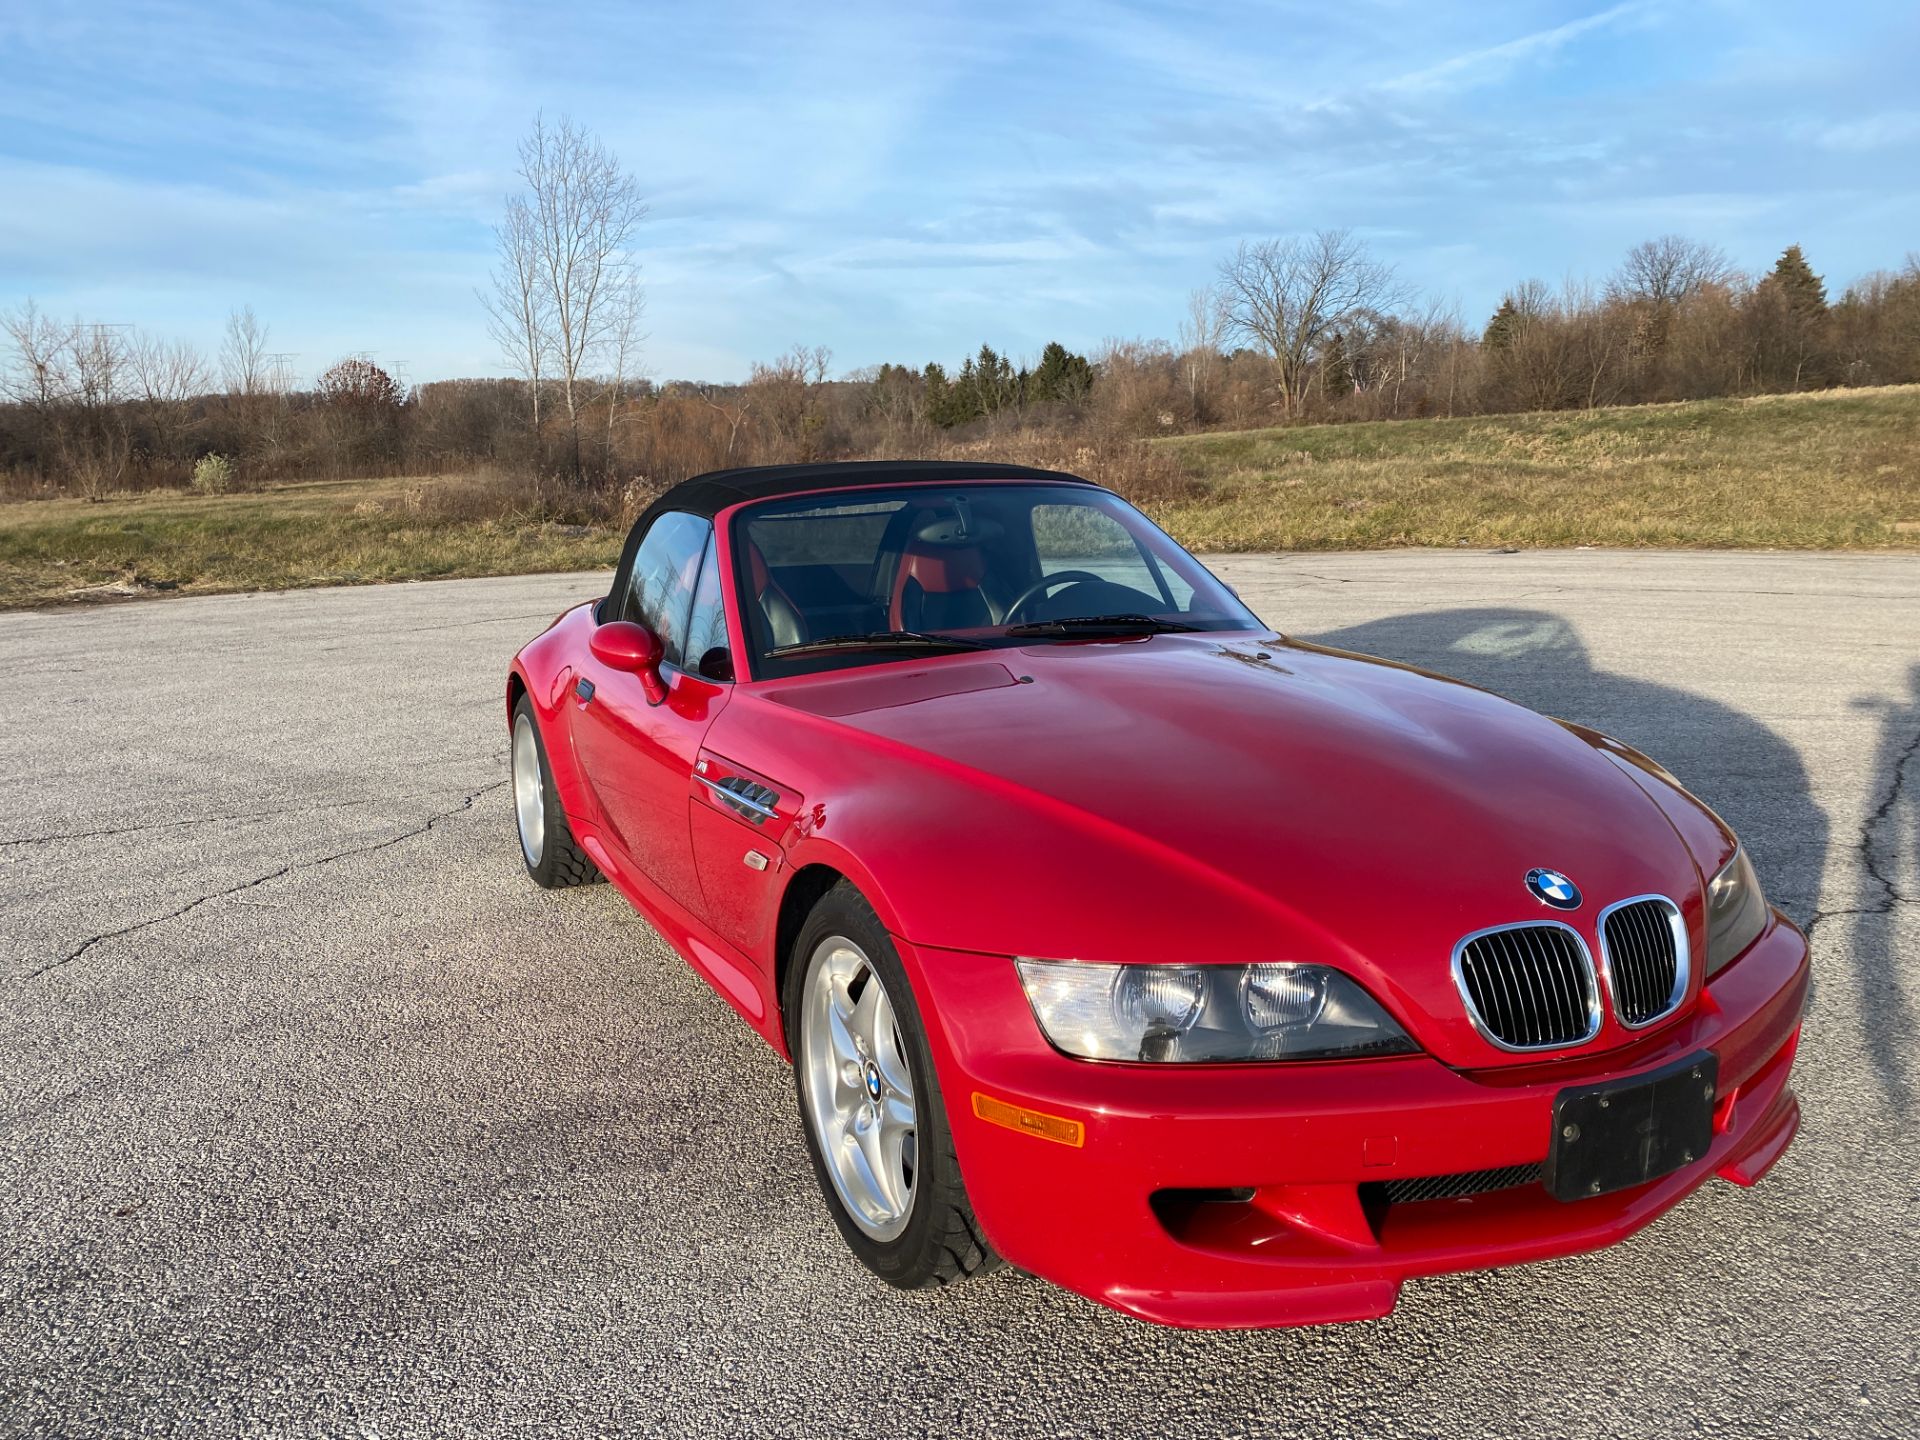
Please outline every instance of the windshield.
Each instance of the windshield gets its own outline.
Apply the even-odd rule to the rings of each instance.
[[[951,650],[1187,630],[1250,630],[1261,623],[1201,565],[1131,506],[1102,490],[1067,485],[980,483],[868,490],[761,503],[742,510],[733,520],[733,551],[754,674],[761,678],[925,656]]]

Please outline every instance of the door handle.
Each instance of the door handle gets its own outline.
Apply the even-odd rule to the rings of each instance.
[[[582,677],[577,680],[575,687],[575,693],[577,697],[583,704],[590,701],[593,697],[595,692],[595,686],[589,679]]]

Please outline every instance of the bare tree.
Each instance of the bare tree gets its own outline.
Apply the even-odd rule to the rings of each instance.
[[[156,451],[170,461],[182,462],[186,459],[184,438],[195,419],[188,402],[212,389],[212,377],[204,358],[191,344],[136,332],[130,339],[128,349],[129,367],[143,425],[152,436]]]
[[[552,128],[539,116],[520,148],[520,174],[527,186],[534,252],[547,309],[545,330],[570,424],[573,472],[580,472],[580,412],[587,401],[586,380],[616,340],[638,288],[637,268],[629,247],[646,211],[635,182],[601,143],[564,117]]]
[[[12,353],[5,373],[5,398],[30,409],[45,413],[59,400],[63,387],[59,358],[65,343],[64,328],[57,325],[29,299],[20,309],[0,317],[0,325],[12,343]]]
[[[1196,415],[1202,410],[1202,396],[1206,392],[1222,341],[1224,322],[1220,295],[1210,287],[1192,289],[1187,296],[1186,313],[1179,330],[1182,367],[1188,390],[1189,405]]]
[[[1628,378],[1628,361],[1633,335],[1630,318],[1619,306],[1608,303],[1587,283],[1569,279],[1564,286],[1556,320],[1566,333],[1567,367],[1579,390],[1578,402],[1588,409],[1618,403]]]
[[[93,322],[55,323],[30,301],[19,310],[0,317],[0,325],[12,343],[13,354],[6,373],[6,396],[34,415],[62,470],[87,498],[96,499],[121,481],[132,458],[132,434],[125,402],[131,398],[128,326]]]
[[[224,383],[229,393],[249,397],[266,393],[270,387],[270,361],[266,348],[270,332],[254,313],[249,304],[229,313],[221,349],[221,361]]]
[[[1491,384],[1482,388],[1482,401],[1496,408],[1536,410],[1565,408],[1577,390],[1565,325],[1561,325],[1558,303],[1546,282],[1531,278],[1509,291],[1483,334],[1481,346]]]
[[[755,362],[744,390],[784,457],[818,458],[826,426],[826,415],[820,399],[831,365],[831,351],[827,347],[796,344],[771,362]]]
[[[1857,279],[1834,308],[1834,344],[1840,380],[1847,384],[1903,383],[1920,377],[1920,257],[1909,257],[1904,271],[1877,270]]]
[[[129,359],[135,387],[148,405],[177,405],[205,393],[211,387],[212,377],[204,358],[191,344],[181,341],[170,342],[153,335],[136,333],[129,342]]]
[[[315,393],[317,426],[333,457],[335,473],[344,475],[367,463],[390,460],[399,425],[406,394],[390,374],[362,354],[343,358],[319,376]]]
[[[1370,412],[1397,418],[1407,412],[1408,396],[1421,410],[1430,409],[1440,395],[1450,414],[1457,369],[1451,353],[1464,342],[1460,322],[1452,303],[1431,298],[1419,309],[1397,316],[1382,317],[1362,331],[1364,346],[1349,341],[1349,353],[1357,388],[1371,396]]]
[[[611,315],[609,349],[612,361],[612,375],[608,386],[606,456],[609,468],[613,465],[615,423],[642,344],[645,337],[640,328],[645,309],[644,292],[635,275],[630,272],[620,278],[616,289],[609,295],[609,311]]]
[[[531,399],[531,427],[537,449],[540,435],[541,386],[548,352],[551,307],[533,212],[523,197],[508,197],[504,219],[495,231],[500,263],[490,276],[491,291],[478,292],[489,317],[489,332],[511,365],[527,380]]]
[[[724,420],[729,428],[724,460],[731,464],[740,429],[753,409],[753,401],[740,399],[741,391],[729,389],[725,394],[730,403],[724,403],[716,397],[721,388],[709,385],[696,388],[695,392],[704,404]]]
[[[823,344],[810,347],[796,346],[793,353],[800,359],[803,377],[808,385],[817,388],[826,383],[831,369],[832,350]]]
[[[1355,316],[1366,311],[1387,312],[1397,307],[1403,297],[1390,267],[1373,259],[1351,231],[1318,231],[1311,235],[1242,243],[1234,256],[1221,266],[1220,285],[1226,329],[1264,350],[1274,366],[1284,413],[1291,418],[1301,412],[1312,378],[1312,364],[1321,344]]]
[[[132,438],[123,402],[129,398],[128,325],[75,322],[68,331],[67,345],[70,358],[69,400],[79,414],[69,444],[69,464],[89,498],[98,498],[121,480],[131,459]]]
[[[1640,301],[1660,306],[1676,305],[1712,285],[1724,283],[1733,275],[1733,267],[1720,248],[1671,234],[1635,244],[1608,286],[1610,297],[1627,301]]]

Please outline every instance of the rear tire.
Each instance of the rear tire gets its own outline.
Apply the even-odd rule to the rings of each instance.
[[[908,978],[881,922],[858,890],[844,880],[822,897],[799,930],[782,998],[795,1064],[796,1092],[811,1162],[831,1214],[850,1250],[879,1277],[904,1290],[940,1286],[996,1269],[1001,1263],[984,1237],[964,1186],[927,1036]]]
[[[512,710],[510,758],[517,834],[523,861],[531,878],[544,888],[562,888],[592,883],[604,878],[585,851],[575,842],[558,796],[530,698],[522,694]]]

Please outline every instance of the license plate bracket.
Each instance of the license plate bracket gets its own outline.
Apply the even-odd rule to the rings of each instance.
[[[1545,1188],[1558,1200],[1570,1202],[1636,1186],[1671,1173],[1705,1155],[1711,1141],[1713,1109],[1717,1094],[1717,1055],[1704,1050],[1658,1070],[1618,1081],[1564,1089],[1556,1095],[1553,1108],[1553,1132],[1544,1175]]]

